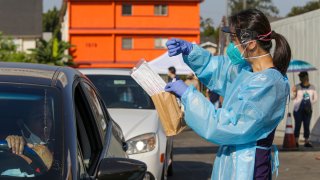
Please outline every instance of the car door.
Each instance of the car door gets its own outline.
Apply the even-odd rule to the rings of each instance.
[[[86,96],[85,91],[80,82],[75,85],[74,92],[74,105],[76,120],[78,152],[77,151],[78,173],[78,179],[85,179],[90,176],[91,176],[95,173],[101,154],[103,150],[103,142],[101,138],[100,131],[98,127],[96,117]]]
[[[123,143],[120,138],[122,136],[122,132],[117,132],[115,128],[116,125],[112,123],[114,123],[110,117],[99,94],[92,84],[87,81],[88,80],[82,79],[81,84],[88,100],[98,126],[99,133],[103,142],[107,144],[108,146],[107,148],[106,146],[105,154],[103,154],[103,157],[127,157],[123,147]],[[110,134],[106,134],[106,123],[110,125],[111,126],[111,130]],[[121,135],[117,134],[121,133]]]
[[[94,87],[90,85],[90,83],[85,80],[80,80],[74,87],[74,106],[76,118],[77,134],[77,179],[123,179],[127,177],[129,179],[136,177],[135,179],[143,179],[146,169],[146,165],[141,162],[121,157],[112,158],[107,154],[111,154],[111,150],[116,146],[116,150],[123,152],[121,143],[116,141],[113,142],[112,130],[113,126],[112,121],[107,115],[104,108],[101,99],[99,99]]]

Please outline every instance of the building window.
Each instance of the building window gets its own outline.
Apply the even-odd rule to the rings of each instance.
[[[123,4],[122,7],[122,15],[127,16],[133,15],[132,14],[132,5],[130,4]]]
[[[168,6],[166,5],[155,5],[154,8],[154,14],[158,16],[163,16],[168,15]]]
[[[132,49],[133,47],[133,39],[131,38],[122,38],[122,49]]]
[[[162,49],[166,48],[166,43],[168,40],[168,38],[155,38],[155,48],[158,49]]]

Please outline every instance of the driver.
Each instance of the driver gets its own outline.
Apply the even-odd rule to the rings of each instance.
[[[28,156],[23,155],[23,151],[25,146],[26,145],[34,151],[36,152],[48,169],[50,169],[53,160],[53,156],[47,145],[48,145],[48,142],[52,125],[52,116],[48,113],[44,113],[40,114],[39,112],[47,112],[45,111],[40,111],[37,108],[37,112],[30,112],[25,120],[18,120],[18,124],[20,128],[21,135],[10,135],[6,137],[6,139],[9,148],[11,148],[12,153],[16,154],[24,159],[31,165],[32,161]]]

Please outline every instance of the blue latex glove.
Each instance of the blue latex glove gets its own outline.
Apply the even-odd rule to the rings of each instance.
[[[178,98],[179,96],[179,98],[184,94],[188,87],[189,86],[185,84],[182,80],[178,80],[178,81],[168,83],[165,88],[165,91],[174,93]]]
[[[189,55],[192,50],[192,43],[179,39],[174,38],[169,40],[168,40],[166,44],[168,51],[168,53],[170,57],[178,55],[181,53],[184,55]]]

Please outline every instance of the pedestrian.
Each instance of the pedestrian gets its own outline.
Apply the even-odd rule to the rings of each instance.
[[[167,82],[174,82],[178,80],[180,80],[179,76],[176,75],[176,68],[172,66],[168,68],[168,73],[169,81]]]
[[[310,123],[312,115],[312,104],[314,104],[317,100],[317,93],[315,88],[309,81],[309,77],[307,72],[301,72],[300,74],[299,72],[300,83],[296,85],[292,88],[293,93],[294,105],[294,114],[293,112],[295,123],[294,133],[296,140],[296,146],[299,147],[299,140],[300,130],[303,122],[304,132],[305,143],[304,146],[307,147],[313,147],[311,143],[309,142],[310,130]]]
[[[272,173],[277,170],[279,164],[276,147],[272,145],[276,128],[284,116],[286,104],[289,98],[290,90],[286,73],[291,57],[291,52],[289,44],[283,36],[273,31],[267,18],[261,11],[254,9],[249,9],[229,17],[230,27],[223,28],[223,32],[230,35],[231,42],[227,48],[227,56],[214,56],[200,47],[180,39],[171,39],[166,43],[170,57],[182,53],[184,61],[195,73],[198,78],[204,85],[224,98],[222,108],[215,110],[214,106],[199,92],[194,87],[185,85],[182,81],[168,83],[165,90],[173,93],[180,98],[185,108],[185,121],[195,132],[205,139],[221,146],[217,153],[211,178],[215,180],[271,179]],[[274,55],[270,54],[273,38],[276,44]],[[271,149],[275,150],[275,155],[271,158]]]
[[[198,78],[193,74],[195,73],[191,73],[189,74],[188,74],[185,81],[184,81],[189,87],[189,85],[193,85],[199,92],[200,90],[200,88]]]

